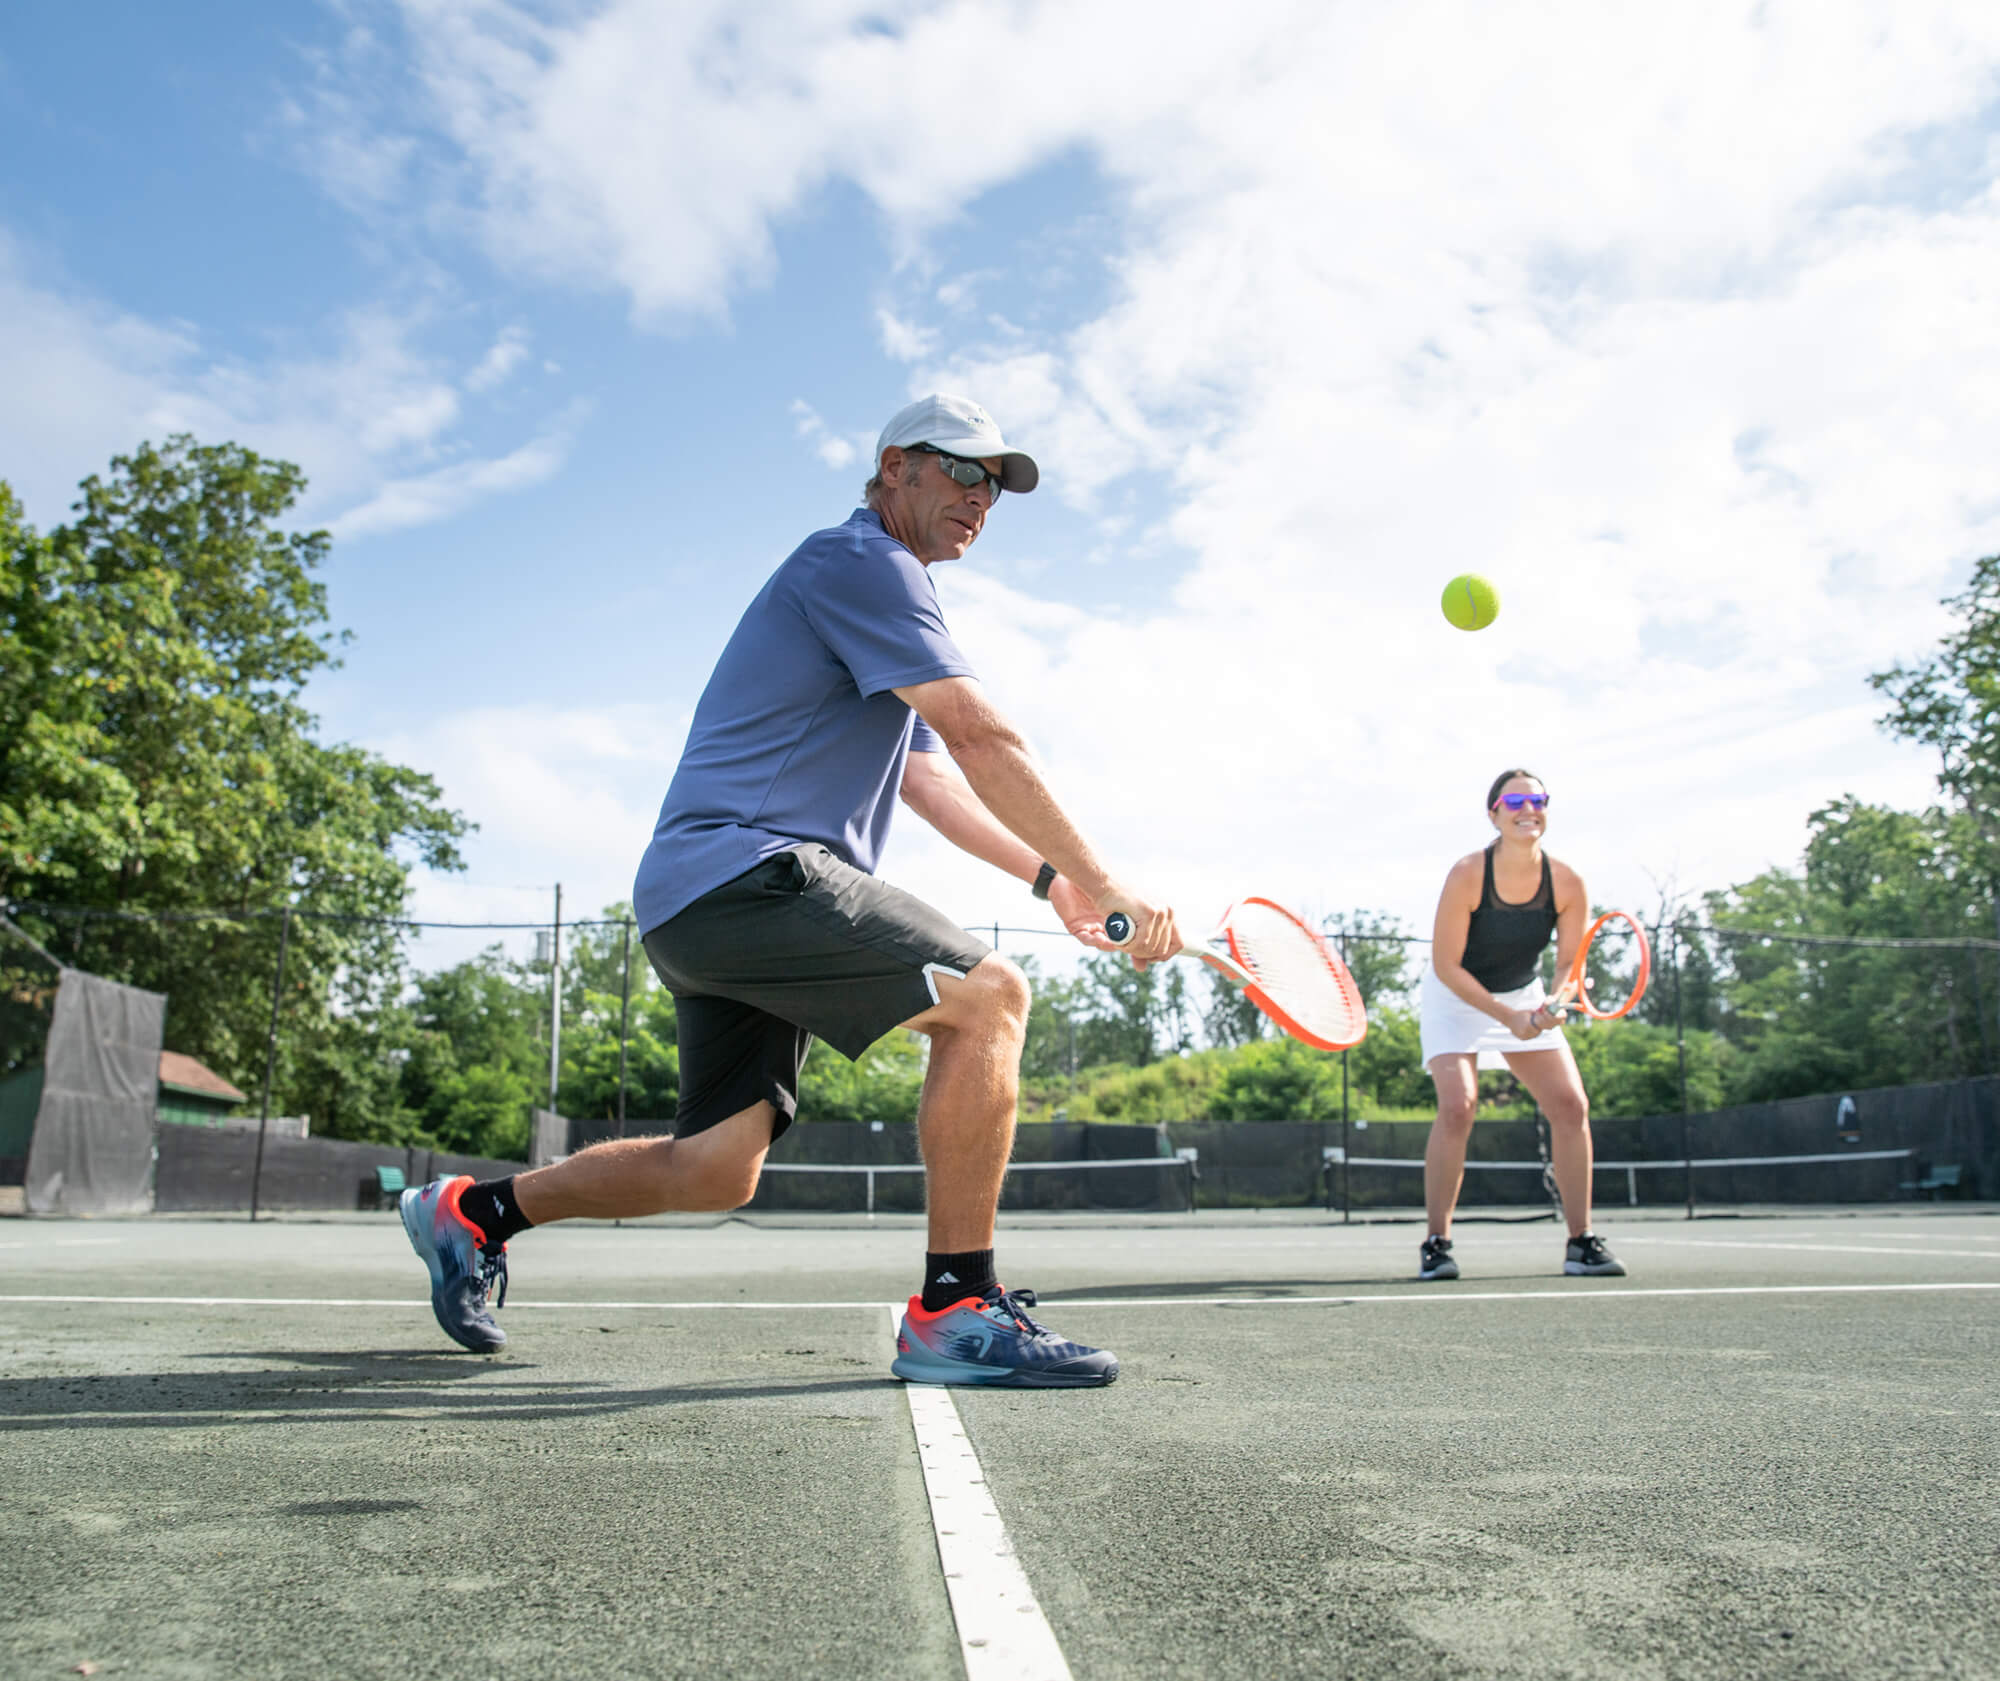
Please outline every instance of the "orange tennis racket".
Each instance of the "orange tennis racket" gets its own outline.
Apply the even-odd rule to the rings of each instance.
[[[1567,975],[1545,1007],[1553,1014],[1576,1009],[1592,1020],[1615,1020],[1629,1013],[1644,996],[1650,977],[1650,946],[1642,926],[1629,912],[1605,911],[1590,925]]]
[[[1289,1035],[1320,1050],[1341,1051],[1362,1042],[1367,1026],[1365,1003],[1346,965],[1328,942],[1293,913],[1267,898],[1247,897],[1230,908],[1207,939],[1184,946],[1178,955],[1197,957],[1243,988],[1251,1003]],[[1129,917],[1115,911],[1105,918],[1105,935],[1115,946],[1129,942],[1134,930]]]

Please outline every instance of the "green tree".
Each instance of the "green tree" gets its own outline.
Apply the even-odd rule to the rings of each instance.
[[[1362,1042],[1347,1053],[1349,1069],[1351,1113],[1366,1115],[1379,1109],[1402,1110],[1429,1108],[1435,1104],[1435,1087],[1421,1063],[1419,1023],[1415,1010],[1394,1004],[1376,1006],[1371,999],[1368,1031]]]
[[[364,1026],[401,992],[400,936],[380,921],[405,914],[412,866],[457,869],[465,820],[443,806],[432,778],[353,747],[320,744],[301,695],[311,677],[334,662],[320,570],[329,539],[279,528],[305,486],[298,469],[234,445],[203,446],[182,435],[114,460],[108,475],[84,480],[74,520],[39,539],[22,524],[11,493],[0,496],[0,897],[20,906],[19,920],[74,963],[168,994],[167,1039],[249,1090],[258,1088],[283,909],[297,908],[288,933],[275,1106],[314,1115],[316,1129],[354,1136],[398,1136],[409,1123],[396,1109],[397,1077]],[[180,922],[133,918],[193,908],[214,914]],[[47,905],[95,913],[90,921],[49,915]]]
[[[815,1045],[802,1072],[799,1117],[802,1122],[835,1121],[864,1122],[914,1121],[927,1061],[927,1045],[922,1035],[898,1030],[878,1041],[853,1062],[826,1046]]]
[[[1971,944],[1906,947],[1857,943],[1913,937],[1967,943],[1984,928],[1984,908],[1967,888],[1966,851],[1977,846],[1974,818],[1950,811],[1901,812],[1848,798],[1813,813],[1802,873],[1773,871],[1707,899],[1725,969],[1720,1030],[1738,1053],[1727,1064],[1730,1101],[1748,1101],[1968,1075],[1992,1067],[1997,1053],[1991,1021],[1995,972]]]
[[[1242,1046],[1258,1042],[1276,1029],[1248,997],[1246,991],[1214,969],[1204,966],[1203,975],[1208,997],[1202,1012],[1203,1029],[1210,1044],[1220,1047]]]
[[[512,963],[497,945],[473,959],[416,979],[406,1015],[399,1101],[428,1137],[457,1151],[506,1158],[525,1152],[530,1107],[546,1099],[547,1040],[538,1034],[540,997],[532,973]]]
[[[1337,1118],[1340,1111],[1339,1058],[1282,1036],[1243,1047],[1228,1057],[1214,1101],[1214,1118],[1239,1121],[1310,1120]]]
[[[1592,1114],[1599,1118],[1633,1118],[1681,1113],[1680,1054],[1673,1029],[1628,1019],[1613,1023],[1575,1023],[1565,1033],[1590,1097]],[[1729,1049],[1716,1033],[1696,1032],[1686,1035],[1689,1108],[1698,1111],[1719,1107],[1726,1099],[1724,1063]]]
[[[2000,845],[2000,554],[1979,560],[1966,590],[1943,602],[1960,620],[1929,659],[1912,666],[1899,665],[1870,677],[1871,686],[1891,699],[1892,707],[1879,722],[1890,734],[1929,745],[1939,756],[1938,784],[1962,810],[1973,816],[1988,847]]]
[[[1087,956],[1079,967],[1074,998],[1081,1056],[1085,1065],[1116,1062],[1138,1067],[1152,1061],[1162,1031],[1167,982],[1161,965],[1152,965],[1142,972],[1122,955],[1100,953]]]
[[[1398,917],[1383,913],[1355,909],[1336,918],[1326,936],[1343,954],[1347,966],[1371,1012],[1378,1006],[1406,998],[1413,986],[1417,966],[1410,953],[1413,940]]]

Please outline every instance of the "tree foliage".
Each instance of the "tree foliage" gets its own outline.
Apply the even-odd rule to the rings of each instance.
[[[1871,686],[1891,699],[1891,710],[1879,721],[1888,733],[1929,746],[1939,755],[1939,785],[1953,802],[1974,817],[1989,845],[2000,839],[2000,554],[1977,561],[1968,588],[1944,602],[1959,620],[1928,659],[1912,666],[1899,665],[1870,677]]]
[[[1731,1102],[1970,1075],[1995,1068],[2000,976],[1992,954],[1969,945],[1904,947],[1809,942],[1920,938],[1962,942],[1984,931],[1983,908],[1966,877],[1965,848],[1976,839],[1971,817],[1938,809],[1913,814],[1843,798],[1813,814],[1802,873],[1770,872],[1707,899],[1724,973],[1719,1028],[1737,1054],[1726,1079]]]
[[[12,495],[0,486],[0,898],[24,906],[21,919],[74,963],[169,995],[168,1040],[248,1090],[258,1089],[284,908],[310,910],[289,926],[275,1105],[313,1113],[315,1128],[357,1136],[395,1135],[395,1074],[366,1018],[394,1004],[402,979],[399,936],[375,920],[404,914],[412,865],[456,869],[465,820],[443,806],[433,778],[355,747],[320,743],[301,697],[310,678],[335,662],[320,571],[329,539],[280,527],[305,485],[297,468],[234,445],[204,446],[178,436],[114,460],[107,475],[84,480],[73,520],[41,537],[24,525]],[[35,918],[38,901],[97,912],[96,920]],[[191,911],[211,914],[181,922],[131,921],[126,913]]]

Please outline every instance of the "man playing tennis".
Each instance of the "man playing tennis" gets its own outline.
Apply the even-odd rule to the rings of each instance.
[[[1011,1145],[1030,991],[1018,969],[923,901],[874,878],[897,796],[956,845],[1031,885],[1081,941],[1104,950],[1103,916],[1124,911],[1136,928],[1123,949],[1141,962],[1168,958],[1182,943],[1173,914],[1116,881],[1050,793],[1021,737],[992,705],[947,631],[928,567],[966,553],[1002,491],[1032,492],[1039,473],[976,403],[936,394],[900,410],[882,431],[865,502],[843,525],[813,534],[778,568],[743,616],[706,687],[635,884],[634,903],[650,962],[676,998],[681,1084],[674,1136],[608,1141],[540,1170],[481,1184],[461,1175],[403,1194],[403,1223],[431,1272],[433,1305],[442,1328],[465,1348],[490,1353],[506,1341],[486,1305],[493,1284],[505,1304],[505,1244],[521,1230],[559,1220],[734,1209],[753,1196],[767,1149],[795,1117],[800,1069],[814,1037],[852,1058],[899,1025],[929,1036],[930,1056],[917,1119],[927,1174],[929,1244],[923,1287],[902,1318],[893,1372],[928,1383],[1074,1387],[1108,1384],[1119,1370],[1113,1354],[1073,1344],[1036,1323],[993,1272],[995,1209]]]

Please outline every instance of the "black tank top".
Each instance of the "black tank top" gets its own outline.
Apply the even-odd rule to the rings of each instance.
[[[1541,957],[1558,922],[1548,855],[1543,855],[1540,884],[1529,901],[1517,905],[1499,899],[1494,882],[1494,845],[1485,851],[1483,889],[1480,904],[1471,915],[1462,966],[1489,991],[1497,994],[1526,986],[1537,975]]]

